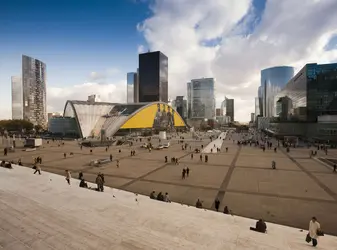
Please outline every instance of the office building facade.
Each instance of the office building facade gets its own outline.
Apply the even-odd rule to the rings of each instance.
[[[187,83],[187,94],[188,98],[187,102],[188,110],[188,117],[191,119],[215,119],[215,99],[214,90],[215,82],[214,78],[203,78],[201,79],[194,79],[190,81],[192,82]]]
[[[35,125],[39,125],[45,128],[47,124],[46,101],[46,65],[39,60],[23,55],[22,58],[22,78],[23,100],[23,119],[27,120],[31,122]]]
[[[12,106],[12,119],[23,119],[23,104],[22,97],[23,99],[22,88],[22,78],[18,76],[12,76],[11,79],[11,86]]]
[[[127,73],[127,103],[134,103],[135,101],[135,92],[137,77],[137,73],[133,72],[129,72],[131,73]]]
[[[186,119],[187,117],[187,100],[184,99],[184,96],[177,96],[175,100],[172,101],[172,107],[176,109],[176,110],[180,115],[182,118]]]
[[[234,118],[234,99],[231,99],[225,98],[226,104],[226,116],[230,117],[230,121],[232,122],[235,121]]]
[[[276,101],[280,101],[285,97],[289,98],[288,102],[291,102],[291,106],[287,111],[290,115],[290,119],[295,120],[304,120],[310,122],[316,122],[318,116],[327,115],[337,115],[337,63],[332,64],[307,64],[292,78],[281,92],[277,94]]]
[[[255,100],[255,119],[254,117],[255,121],[257,121],[257,117],[260,116],[260,101],[259,97],[256,97]]]
[[[251,116],[250,121],[253,122],[255,121],[255,113],[251,113]]]
[[[139,102],[153,102],[157,101],[168,102],[168,57],[159,51],[155,52],[150,52],[142,54],[139,54]]]
[[[272,117],[276,115],[275,97],[285,86],[288,82],[294,75],[294,68],[287,66],[281,66],[279,67],[274,67],[265,69],[261,71],[261,83],[260,94],[262,97],[262,111],[264,117]]]

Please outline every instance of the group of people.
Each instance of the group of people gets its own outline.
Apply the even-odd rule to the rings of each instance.
[[[164,196],[162,192],[157,193],[159,194],[157,196],[155,191],[152,191],[150,195],[150,199],[158,200],[159,201],[168,202],[170,203],[171,201],[167,192],[166,192]]]
[[[184,178],[189,177],[190,170],[187,166],[186,168],[183,168],[182,173],[182,179],[186,179]]]

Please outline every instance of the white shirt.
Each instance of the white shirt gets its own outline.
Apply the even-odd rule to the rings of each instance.
[[[320,229],[320,225],[317,221],[315,222],[311,220],[309,224],[309,234],[311,238],[316,239],[318,238],[317,234],[317,230]]]

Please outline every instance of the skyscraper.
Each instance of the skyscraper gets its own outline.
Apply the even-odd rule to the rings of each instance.
[[[139,103],[139,69],[137,69],[137,73],[135,77],[136,77],[134,81],[134,103]]]
[[[234,118],[234,99],[231,99],[225,98],[226,104],[226,116],[230,117],[230,121],[232,122],[235,121]]]
[[[172,107],[174,107],[178,113],[179,113],[182,118],[186,118],[187,116],[187,102],[188,101],[184,100],[184,96],[176,96],[176,99],[172,101]]]
[[[12,100],[12,119],[23,119],[23,104],[22,97],[23,99],[22,90],[22,81],[21,77],[17,76],[12,76],[11,79]]]
[[[214,78],[203,78],[201,79],[194,79],[190,81],[192,82],[187,83],[188,111],[188,117],[191,119],[215,119],[215,101],[214,88],[215,82]]]
[[[272,117],[276,115],[276,104],[275,97],[285,86],[288,82],[294,75],[294,68],[287,66],[282,66],[278,67],[274,67],[265,69],[261,71],[262,102],[263,114],[264,117]]]
[[[135,95],[135,90],[137,78],[137,73],[131,72],[129,73],[127,73],[127,103],[134,103]]]
[[[150,52],[142,54],[139,54],[139,102],[152,102],[157,101],[168,102],[168,58],[164,54],[159,51],[154,52]]]
[[[40,125],[46,127],[47,123],[46,104],[46,65],[42,62],[36,59],[23,55],[22,58],[22,78],[23,100],[23,119],[28,120],[35,125]]]

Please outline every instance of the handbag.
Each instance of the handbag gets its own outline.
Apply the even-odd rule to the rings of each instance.
[[[322,229],[317,229],[317,236],[324,236],[324,233]]]
[[[306,241],[308,243],[310,243],[312,239],[311,238],[309,234],[309,232],[306,236],[305,242]]]

